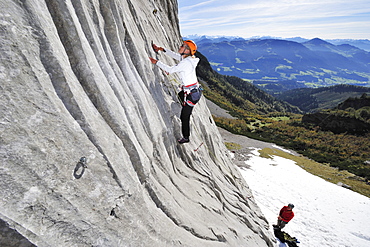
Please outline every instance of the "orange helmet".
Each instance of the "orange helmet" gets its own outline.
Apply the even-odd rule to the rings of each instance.
[[[187,45],[189,48],[191,55],[194,55],[197,49],[197,47],[195,43],[193,43],[195,42],[191,40],[187,40],[182,42]]]

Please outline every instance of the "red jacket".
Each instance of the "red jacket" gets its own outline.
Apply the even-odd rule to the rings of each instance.
[[[294,212],[292,210],[288,210],[288,206],[284,206],[280,211],[279,216],[281,217],[283,221],[288,222],[294,217]]]

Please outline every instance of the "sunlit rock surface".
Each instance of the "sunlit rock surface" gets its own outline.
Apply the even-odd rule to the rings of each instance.
[[[115,0],[28,0],[24,1],[4,0],[0,2],[0,91],[0,220],[0,244],[11,246],[222,246],[272,246],[272,236],[267,229],[268,224],[253,200],[248,186],[232,163],[203,98],[193,111],[191,142],[182,146],[177,143],[181,127],[179,116],[181,108],[176,97],[177,76],[168,76],[150,63],[148,56],[156,56],[151,49],[151,42],[176,50],[181,43],[178,22],[176,0],[145,1]],[[158,58],[169,64],[176,64],[171,59],[159,54]]]

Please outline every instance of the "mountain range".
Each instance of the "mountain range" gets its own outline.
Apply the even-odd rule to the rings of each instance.
[[[310,40],[305,38],[299,37],[285,38],[269,36],[258,36],[249,38],[245,38],[237,36],[219,36],[197,35],[189,35],[185,37],[187,38],[185,39],[191,39],[197,43],[198,44],[212,42],[216,43],[224,41],[232,41],[251,40],[262,39],[260,40],[271,39],[276,39],[283,40],[292,41],[300,43],[306,42]],[[346,44],[351,45],[366,51],[370,52],[370,40],[366,39],[322,39],[332,44],[337,45],[342,45]]]
[[[226,75],[236,76],[249,81],[265,81],[265,84],[273,84],[280,85],[286,82],[294,82],[295,86],[292,88],[330,86],[340,84],[346,84],[362,86],[370,86],[370,54],[369,52],[349,44],[342,44],[336,45],[318,38],[302,42],[302,43],[290,40],[272,39],[251,39],[247,40],[239,37],[222,37],[210,38],[206,36],[202,38],[197,39],[198,50],[207,57],[212,67],[220,73]],[[258,84],[262,88],[261,83]],[[292,89],[291,87],[285,90]]]
[[[236,106],[251,113],[260,114],[265,114],[273,112],[285,112],[302,113],[302,111],[297,107],[276,98],[249,82],[246,82],[239,78],[234,76],[223,75],[212,69],[211,65],[205,56],[199,52],[195,55],[201,59],[197,67],[197,73],[198,77],[205,87],[205,95],[215,103],[223,108],[234,112],[234,114],[239,115],[228,107],[227,102],[230,102]]]

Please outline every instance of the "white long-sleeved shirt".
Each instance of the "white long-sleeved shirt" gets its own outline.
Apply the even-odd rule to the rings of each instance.
[[[156,64],[162,69],[167,72],[171,74],[176,72],[179,73],[182,83],[182,85],[186,87],[187,86],[195,84],[198,82],[196,74],[196,67],[199,61],[199,58],[191,56],[185,57],[187,58],[182,58],[181,54],[173,52],[173,51],[166,49],[165,50],[165,54],[179,61],[181,61],[176,65],[171,67],[159,61]]]

